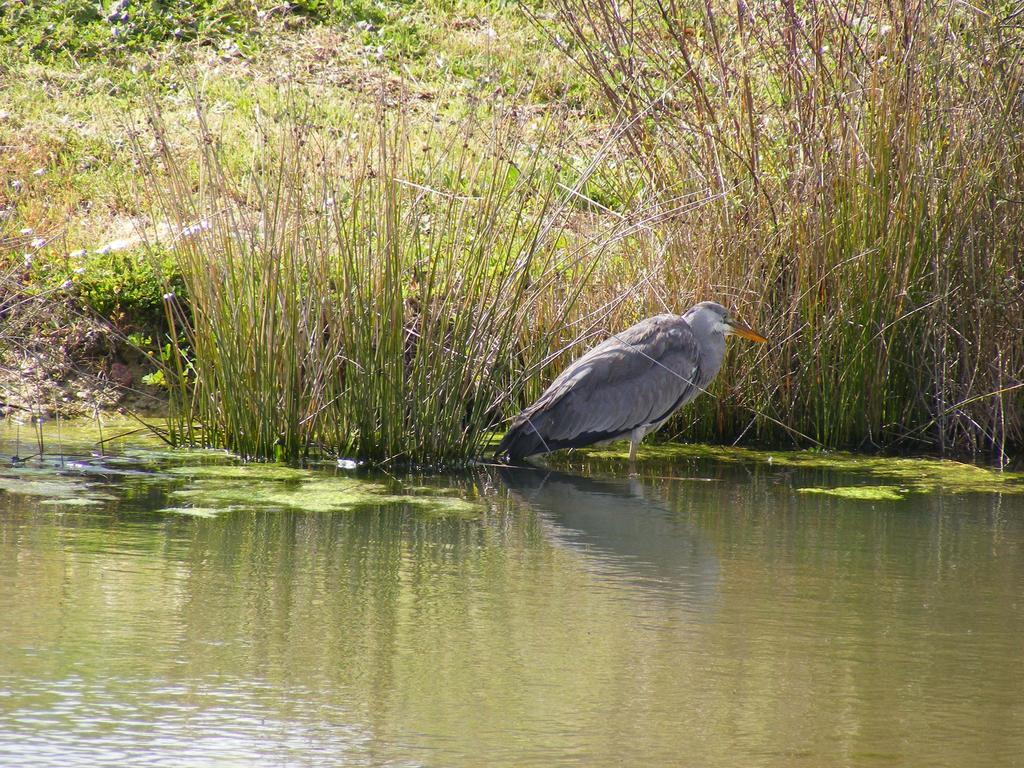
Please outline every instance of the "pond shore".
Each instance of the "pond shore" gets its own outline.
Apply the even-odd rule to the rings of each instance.
[[[764,350],[731,350],[718,382],[667,425],[667,435],[687,441],[812,446],[1011,459],[1024,451],[1024,282],[1019,251],[1024,132],[1018,105],[1024,88],[1024,29],[962,7],[942,16],[879,8],[855,17],[832,8],[733,16],[698,7],[682,22],[640,2],[626,19],[615,3],[548,0],[532,10],[503,3],[248,3],[208,0],[167,8],[153,0],[107,4],[62,0],[13,6],[0,24],[0,134],[8,172],[0,194],[0,408],[83,414],[99,408],[160,409],[171,391],[171,410],[236,450],[260,456],[298,455],[308,443],[360,444],[361,455],[457,458],[480,434],[509,418],[586,347],[646,316],[717,299],[770,338]]]

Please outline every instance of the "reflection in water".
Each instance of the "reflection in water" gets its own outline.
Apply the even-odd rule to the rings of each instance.
[[[790,486],[822,478],[706,467],[718,482],[596,480],[530,470],[502,474],[509,490],[491,488],[482,496],[476,518],[443,518],[402,503],[367,503],[346,514],[247,508],[206,520],[158,513],[184,481],[170,473],[67,472],[60,481],[69,495],[88,493],[90,506],[47,505],[45,496],[0,492],[0,766],[7,766],[492,765],[679,765],[726,766],[1019,765],[1024,749],[1024,605],[1024,504],[1019,497],[922,495],[902,502],[867,503],[795,494]],[[461,494],[467,478],[414,478],[409,485],[449,483]]]
[[[531,467],[502,467],[499,472],[502,481],[517,497],[539,513],[548,525],[551,537],[594,560],[626,583],[633,582],[675,598],[691,608],[708,605],[713,598],[719,574],[718,560],[709,542],[687,522],[673,515],[663,503],[653,500],[654,489],[639,480],[598,479]]]

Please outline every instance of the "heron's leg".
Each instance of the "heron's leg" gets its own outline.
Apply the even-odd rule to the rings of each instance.
[[[638,443],[639,441],[631,437],[629,456],[629,477],[637,477],[636,465],[635,463]]]
[[[630,438],[631,444],[629,457],[631,464],[636,460],[638,446],[643,439],[647,432],[647,428],[643,426],[639,426],[631,431]]]

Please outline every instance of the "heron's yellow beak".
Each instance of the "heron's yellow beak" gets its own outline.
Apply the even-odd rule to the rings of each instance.
[[[755,331],[735,317],[731,317],[727,322],[730,328],[734,334],[758,343],[766,343],[767,339]]]

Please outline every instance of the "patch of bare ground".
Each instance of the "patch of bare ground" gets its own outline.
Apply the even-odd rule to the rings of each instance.
[[[39,416],[83,416],[116,409],[125,409],[142,414],[161,414],[167,402],[160,389],[143,384],[142,377],[154,368],[110,323],[83,312],[71,297],[58,291],[38,294],[28,294],[13,275],[0,275],[0,415],[21,414]]]

